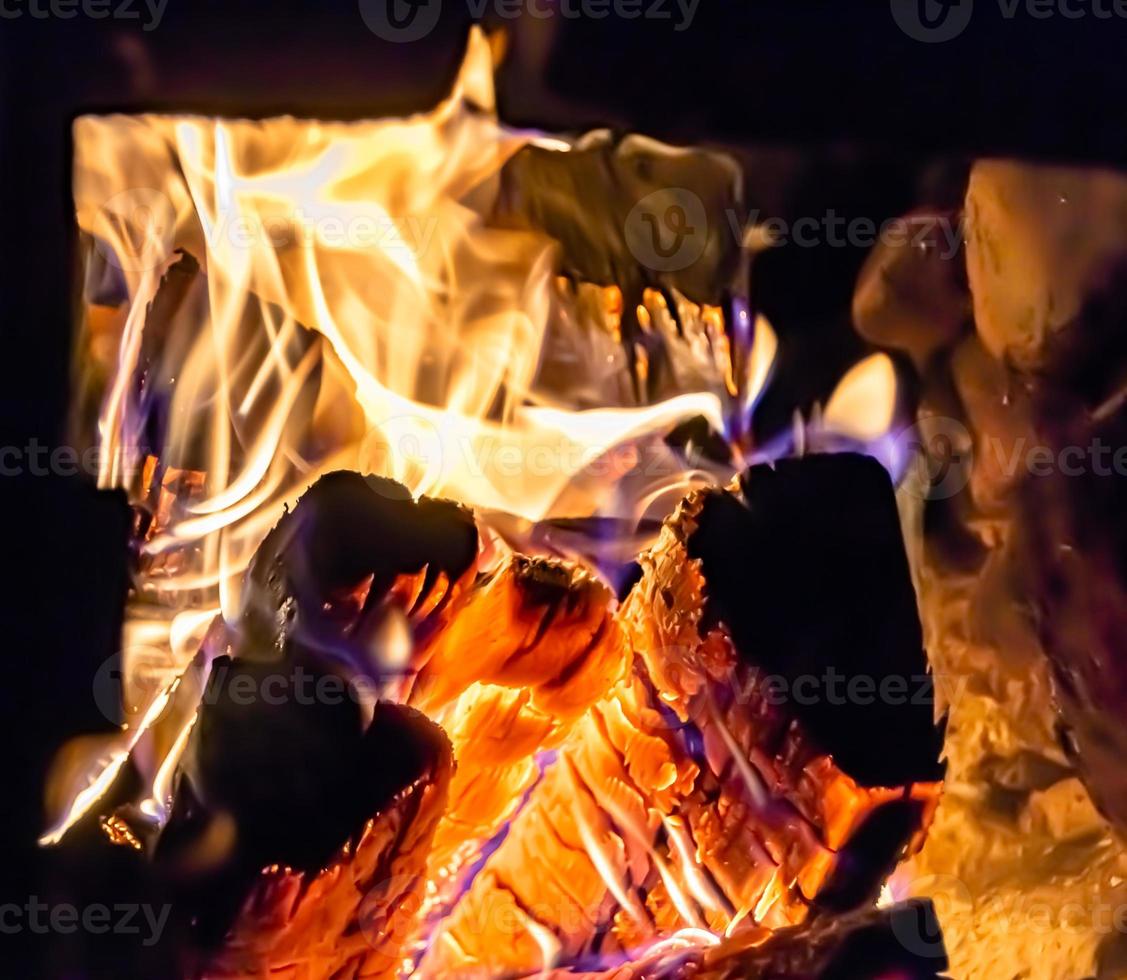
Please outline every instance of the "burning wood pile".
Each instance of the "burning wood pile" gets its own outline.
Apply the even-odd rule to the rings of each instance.
[[[239,621],[207,636],[216,657],[175,773],[169,821],[152,837],[131,802],[98,816],[107,839],[142,852],[175,885],[203,976],[521,976],[570,967],[616,975],[751,975],[752,964],[809,960],[828,976],[861,935],[884,951],[853,976],[883,976],[894,966],[932,977],[944,960],[907,942],[927,910],[869,911],[895,862],[919,845],[939,799],[941,730],[933,723],[933,698],[916,696],[927,670],[890,481],[872,459],[845,454],[753,467],[733,487],[692,493],[669,519],[621,607],[601,582],[571,563],[513,555],[489,571],[478,570],[478,536],[469,512],[455,504],[411,496],[395,482],[343,471],[322,477],[268,535],[251,563]],[[897,707],[794,695],[803,681],[822,682],[836,672],[843,690],[864,684],[914,693]],[[267,689],[305,674],[313,691],[328,678],[342,679],[348,698],[266,697]],[[406,624],[415,640],[399,660],[393,634]],[[177,716],[171,706],[152,726],[158,738]],[[851,521],[836,518],[843,495],[849,498]],[[807,604],[833,614],[803,617]]]
[[[717,213],[739,205],[739,170],[725,156],[594,134],[572,142],[506,131],[493,116],[490,46],[476,31],[452,96],[430,115],[378,123],[229,122],[161,116],[81,118],[76,125],[78,218],[88,247],[86,327],[108,352],[97,392],[103,485],[125,487],[135,508],[135,585],[126,616],[125,728],[56,773],[61,805],[42,842],[102,855],[173,905],[167,969],[186,976],[309,979],[356,977],[937,977],[947,960],[928,900],[897,903],[883,888],[896,865],[921,847],[941,801],[944,731],[924,644],[894,486],[876,455],[898,412],[895,369],[880,353],[861,362],[785,448],[754,445],[749,424],[779,343],[767,322],[748,313],[748,240],[712,232],[689,267],[656,269],[640,261],[619,193],[686,184]],[[332,229],[350,221],[416,235],[411,241],[354,241]],[[163,189],[126,213],[105,203],[135,198],[141,180]],[[582,217],[568,215],[577,194],[590,200]]]

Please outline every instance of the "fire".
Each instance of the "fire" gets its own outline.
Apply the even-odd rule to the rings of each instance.
[[[502,168],[525,147],[568,154],[567,141],[506,128],[495,117],[490,43],[475,30],[451,95],[434,110],[408,119],[345,123],[280,118],[257,121],[157,115],[82,117],[74,124],[76,218],[91,247],[90,276],[101,283],[88,319],[119,335],[98,420],[102,487],[122,486],[151,516],[139,534],[139,569],[124,628],[127,726],[67,782],[66,802],[42,840],[54,844],[98,802],[130,758],[149,786],[139,810],[155,828],[168,820],[173,774],[189,739],[210,666],[239,617],[249,563],[268,532],[320,476],[342,468],[392,477],[412,491],[472,505],[484,532],[476,571],[491,579],[471,595],[468,582],[443,581],[428,600],[419,577],[398,579],[379,645],[387,664],[422,664],[394,694],[444,725],[461,766],[449,778],[450,813],[435,816],[423,917],[434,933],[414,937],[411,967],[464,951],[454,916],[437,923],[464,886],[474,902],[488,878],[469,883],[465,870],[495,849],[494,865],[505,867],[537,807],[552,807],[552,794],[577,793],[586,801],[565,830],[581,853],[574,866],[594,905],[612,902],[623,955],[662,955],[714,945],[745,922],[775,926],[799,920],[830,866],[811,849],[807,867],[755,880],[761,888],[716,882],[723,855],[705,856],[694,834],[709,826],[689,794],[700,763],[678,754],[647,701],[630,645],[645,646],[613,619],[614,598],[597,563],[564,582],[568,606],[529,662],[511,655],[512,636],[536,632],[527,594],[530,559],[537,522],[610,518],[630,526],[633,555],[655,542],[657,533],[637,531],[643,518],[664,518],[689,490],[719,485],[767,451],[747,442],[748,418],[768,382],[779,342],[765,318],[750,322],[745,302],[726,325],[725,311],[648,289],[635,316],[645,334],[684,333],[674,373],[685,382],[665,400],[609,398],[591,380],[608,342],[620,342],[624,295],[614,286],[560,283],[557,244],[544,233],[495,223]],[[810,427],[800,419],[794,449],[827,432],[862,443],[877,441],[893,424],[897,384],[890,360],[880,354],[855,367]],[[840,836],[885,798],[826,768],[817,778],[831,796],[809,820]],[[734,446],[730,464],[691,466],[671,455],[662,438],[679,423],[701,418]],[[752,735],[710,706],[709,749],[729,753],[753,799],[765,805],[768,793],[744,756]],[[565,328],[588,359],[564,391],[541,377],[553,333]],[[512,955],[549,971],[570,953],[554,930],[524,910],[527,948]],[[660,881],[659,909],[644,909],[626,884],[632,870],[651,863]],[[653,684],[674,713],[702,706],[650,663]],[[450,628],[416,644],[411,632],[423,618],[457,608]],[[630,772],[605,772],[598,745],[628,742]],[[462,635],[497,639],[463,678]],[[486,721],[507,726],[510,755],[480,743]],[[617,790],[619,779],[652,788],[645,800]],[[476,778],[475,751],[497,784],[492,791]],[[640,346],[632,370],[644,383],[650,362]],[[370,579],[341,602],[363,604]],[[933,790],[911,790],[930,806]]]

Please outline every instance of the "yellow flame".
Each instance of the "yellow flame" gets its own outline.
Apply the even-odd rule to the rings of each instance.
[[[866,358],[851,368],[841,380],[828,401],[823,416],[824,425],[829,430],[867,442],[875,440],[889,431],[893,423],[896,401],[896,375],[891,359],[883,353],[876,353]]]

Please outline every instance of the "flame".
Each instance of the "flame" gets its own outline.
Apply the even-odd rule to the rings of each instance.
[[[840,381],[827,403],[823,416],[823,423],[828,430],[867,443],[874,442],[889,431],[893,424],[896,401],[896,377],[892,361],[887,355],[879,353],[868,357],[852,367]]]
[[[146,559],[194,552],[193,562],[175,563],[150,584],[174,612],[235,614],[243,572],[260,539],[304,489],[330,468],[349,467],[393,476],[415,492],[447,496],[533,521],[546,517],[576,474],[613,449],[701,414],[722,430],[722,405],[713,393],[689,393],[646,408],[574,411],[548,400],[533,386],[551,306],[555,244],[544,235],[489,226],[501,166],[529,142],[564,153],[570,144],[505,129],[493,114],[491,50],[484,33],[474,30],[453,92],[433,111],[403,120],[335,124],[278,117],[258,122],[158,115],[82,117],[74,123],[77,224],[95,240],[95,259],[120,279],[129,309],[98,427],[102,451],[100,484],[134,490],[143,458],[156,451],[164,464],[189,465],[203,473],[204,493],[142,545]],[[151,322],[163,279],[176,275],[174,248],[200,259],[185,305],[167,324]],[[159,447],[147,444],[157,416],[165,427]],[[179,642],[174,657],[181,667],[195,650]],[[145,630],[165,626],[150,617],[138,625]],[[139,398],[132,389],[141,374],[145,382]]]
[[[550,323],[560,307],[556,244],[544,234],[491,224],[503,166],[526,145],[567,154],[570,143],[505,128],[494,115],[491,44],[475,29],[453,91],[435,110],[405,119],[342,123],[280,118],[257,121],[159,115],[80,117],[74,125],[76,215],[91,244],[90,274],[124,312],[98,421],[101,486],[121,486],[153,515],[140,543],[140,569],[127,612],[124,642],[126,729],[90,757],[86,775],[41,841],[53,844],[96,805],[131,756],[148,788],[139,811],[156,825],[167,817],[174,773],[192,731],[195,701],[214,656],[206,638],[213,623],[235,621],[246,567],[265,534],[319,475],[343,467],[395,477],[415,493],[453,497],[496,524],[497,536],[548,518],[666,514],[694,483],[726,481],[743,462],[748,418],[769,382],[780,341],[768,321],[737,303],[729,337],[722,310],[676,296],[687,385],[664,401],[628,407],[591,406],[582,376],[570,401],[537,383]],[[648,832],[633,829],[634,845],[647,848],[685,928],[652,948],[654,955],[718,942],[695,909],[718,913],[723,906],[678,818],[651,814],[673,842],[670,862],[653,850]],[[888,431],[895,403],[895,378],[889,358],[876,354],[849,371],[827,406],[823,420],[836,431],[867,442]],[[727,471],[695,469],[665,452],[654,475],[635,464],[679,422],[699,417],[737,444]],[[608,890],[628,914],[644,919],[597,827],[580,820],[579,834]],[[649,289],[636,317],[645,331],[672,336],[676,325],[664,295]],[[608,335],[621,347],[623,296],[616,286],[600,286],[596,310]],[[388,663],[405,664],[411,640],[406,618],[390,617],[379,643]],[[719,718],[715,721],[754,800],[765,791]],[[547,972],[561,953],[554,934],[529,922]],[[623,471],[594,466],[621,452]],[[764,905],[740,912],[760,921],[777,895]],[[722,380],[717,388],[695,381],[711,371]],[[618,824],[632,829],[629,814],[613,813]]]

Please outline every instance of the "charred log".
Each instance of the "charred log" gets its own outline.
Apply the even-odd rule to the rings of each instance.
[[[697,976],[705,980],[735,980],[740,977],[761,980],[808,978],[812,980],[876,980],[890,976],[903,980],[932,980],[945,973],[948,963],[936,912],[928,900],[916,900],[884,910],[862,910],[847,916],[815,919],[806,924],[780,932],[744,953],[735,953],[725,943],[707,953]]]
[[[383,601],[395,589],[405,614],[421,618],[438,614],[473,573],[477,554],[477,531],[470,512],[456,503],[425,498],[416,501],[402,485],[388,479],[342,471],[323,476],[265,538],[250,566],[235,653],[247,660],[277,660],[296,644],[365,671],[372,629],[377,628]]]
[[[687,927],[718,932],[781,928],[804,921],[816,907],[836,911],[869,901],[899,855],[919,841],[938,804],[939,744],[930,702],[904,707],[904,724],[876,734],[878,750],[888,744],[888,731],[913,733],[913,712],[926,718],[927,738],[882,770],[872,760],[877,752],[848,756],[867,783],[836,761],[845,727],[821,729],[840,738],[828,748],[789,703],[777,704],[755,658],[762,644],[728,629],[733,614],[713,600],[739,595],[756,607],[798,584],[791,577],[764,584],[768,597],[750,598],[750,566],[773,559],[790,530],[805,560],[846,575],[859,562],[854,535],[872,534],[891,600],[905,600],[898,613],[871,603],[844,616],[847,632],[835,637],[828,618],[842,613],[839,603],[816,604],[830,585],[829,577],[813,592],[815,616],[829,621],[765,663],[784,673],[787,652],[809,671],[836,664],[848,680],[869,670],[883,677],[926,673],[912,591],[887,477],[870,472],[868,460],[849,461],[827,472],[821,460],[802,460],[813,467],[810,477],[781,467],[795,501],[767,500],[760,491],[707,491],[691,495],[665,526],[656,547],[641,557],[642,576],[619,615],[635,653],[632,671],[588,711],[530,793],[528,801],[439,932],[421,966],[425,975],[486,975],[488,968],[531,971],[551,962],[581,964],[585,958],[627,954]],[[701,543],[710,560],[693,555],[708,507],[727,497],[739,507],[774,506],[782,523],[777,536],[737,522],[725,531],[713,514]],[[834,487],[833,477],[854,481],[858,500],[875,490],[877,510],[858,513],[859,531],[836,529],[814,488]],[[767,623],[772,641],[785,639],[782,617]],[[887,772],[903,774],[903,781],[874,782]],[[728,593],[714,586],[720,576],[731,576]],[[740,486],[755,485],[762,475],[754,469]],[[887,633],[875,623],[881,614],[891,617]],[[842,654],[826,648],[831,640],[847,648]]]
[[[706,604],[700,634],[722,624],[730,634],[741,659],[785,683],[790,707],[809,733],[845,772],[864,786],[884,786],[941,779],[942,726],[936,727],[922,635],[891,482],[882,467],[868,456],[838,454],[783,460],[772,466],[756,466],[739,479],[739,492],[706,494],[687,540],[687,556],[699,560]],[[811,698],[802,697],[801,686],[806,677],[827,688]],[[828,691],[829,680],[837,677],[840,694]]]
[[[248,873],[253,869],[250,887],[228,889],[232,876],[210,882],[206,903],[198,905],[197,921],[205,914],[214,922],[213,901],[228,905],[225,895],[239,896],[237,913],[222,932],[223,943],[207,958],[207,977],[341,976],[392,977],[398,974],[402,951],[422,899],[425,865],[435,827],[444,809],[452,762],[448,743],[438,728],[411,709],[382,704],[364,738],[358,766],[349,774],[354,787],[340,796],[322,798],[322,808],[338,813],[332,830],[346,829],[328,860],[299,866],[269,860],[264,844],[255,838],[256,859],[241,862]],[[300,854],[309,855],[309,835],[328,843],[324,820],[319,828],[292,822],[285,833],[298,844]],[[285,787],[278,787],[276,820],[280,825],[292,816]],[[278,829],[266,839],[284,851],[283,834]]]

